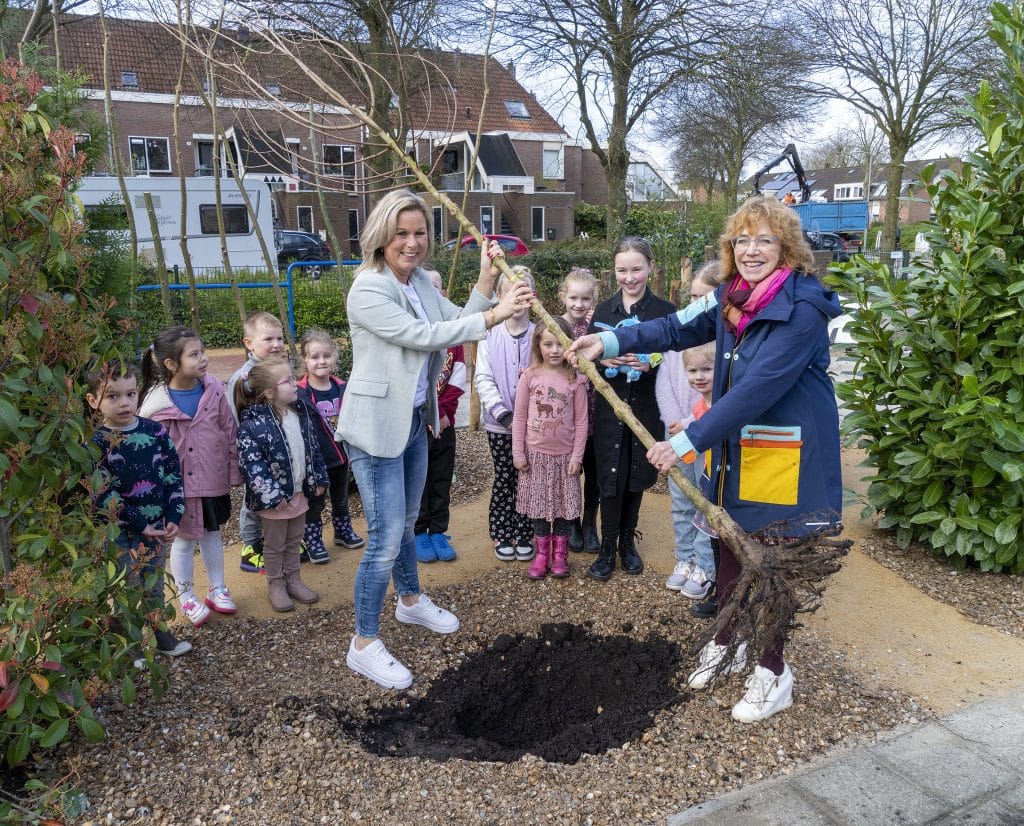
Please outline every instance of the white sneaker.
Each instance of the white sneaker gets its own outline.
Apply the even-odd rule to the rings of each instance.
[[[690,572],[689,576],[680,591],[683,596],[689,599],[697,601],[705,598],[710,591],[714,583],[699,566],[694,566]]]
[[[526,545],[516,545],[514,549],[514,556],[517,561],[530,561],[534,559],[535,554],[535,550],[532,544]]]
[[[219,586],[210,589],[205,600],[206,606],[219,613],[229,614],[233,614],[237,612],[237,607],[230,594],[229,590],[224,586]]]
[[[411,606],[406,606],[400,596],[396,607],[395,616],[398,621],[403,623],[420,625],[438,633],[449,634],[458,630],[460,624],[458,618],[452,613],[435,605],[425,594],[419,593],[418,602]]]
[[[747,690],[745,696],[732,708],[732,719],[741,722],[750,723],[765,720],[776,713],[789,708],[792,704],[793,674],[788,665],[784,665],[784,672],[780,675],[776,675],[770,670],[758,665],[744,683]]]
[[[683,587],[690,575],[691,570],[691,566],[690,562],[679,561],[675,565],[674,569],[665,582],[665,587],[671,590],[680,591]]]
[[[210,617],[210,609],[205,605],[197,601],[194,596],[190,596],[181,602],[181,612],[190,621],[193,626],[198,627],[203,625]]]
[[[348,667],[384,687],[400,689],[408,688],[413,683],[413,676],[407,668],[390,654],[380,639],[376,639],[362,650],[356,649],[355,636],[351,641],[346,660]]]
[[[712,639],[702,649],[700,653],[700,666],[688,677],[688,686],[692,689],[699,690],[705,688],[711,681],[728,650],[728,646],[718,645]],[[732,662],[719,672],[719,676],[725,676],[743,671],[746,667],[746,642],[739,644]]]
[[[514,561],[516,557],[514,547],[510,545],[495,545],[495,555],[498,560],[503,561]]]

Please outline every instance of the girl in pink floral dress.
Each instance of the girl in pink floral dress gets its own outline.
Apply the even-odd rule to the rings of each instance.
[[[518,474],[516,510],[530,517],[534,524],[536,553],[527,575],[540,580],[550,572],[553,577],[568,577],[568,540],[570,523],[580,517],[581,501],[579,478],[587,436],[588,409],[587,382],[565,360],[563,347],[555,335],[538,325],[534,331],[531,343],[531,367],[521,375],[517,389],[512,429],[513,462]],[[569,324],[557,317],[558,326],[571,338]]]

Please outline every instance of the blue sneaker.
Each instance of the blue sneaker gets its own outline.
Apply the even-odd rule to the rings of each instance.
[[[429,538],[432,544],[437,559],[441,561],[452,561],[456,559],[456,552],[450,541],[450,536],[443,533],[429,534]]]
[[[427,563],[437,561],[438,557],[429,535],[425,533],[415,534],[416,555],[418,561],[422,563]]]

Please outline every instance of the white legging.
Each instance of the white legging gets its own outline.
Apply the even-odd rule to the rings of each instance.
[[[194,596],[194,548],[197,540],[178,537],[173,542],[170,551],[170,563],[171,573],[175,583],[180,601],[184,602]],[[199,541],[200,551],[208,576],[211,588],[224,586],[224,566],[222,538],[219,530],[205,533]]]

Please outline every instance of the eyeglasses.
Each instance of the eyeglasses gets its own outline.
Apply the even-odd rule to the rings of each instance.
[[[283,379],[277,383],[278,386],[289,385],[295,386],[297,382],[294,377],[289,376]]]
[[[743,235],[733,238],[729,241],[735,250],[742,251],[754,248],[767,248],[772,247],[778,244],[779,240],[777,236],[761,235],[753,237]]]

